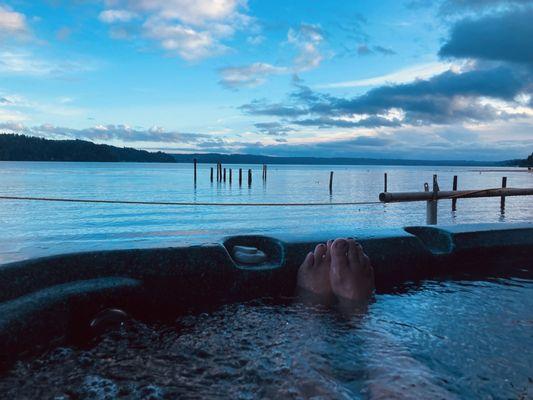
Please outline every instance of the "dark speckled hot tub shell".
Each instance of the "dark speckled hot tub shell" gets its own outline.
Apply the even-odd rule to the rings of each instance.
[[[493,224],[459,225],[448,227],[411,227],[393,229],[346,232],[327,232],[311,236],[233,236],[219,243],[198,246],[152,249],[91,252],[61,255],[7,264],[0,266],[0,362],[4,366],[23,354],[36,352],[52,343],[60,343],[70,336],[82,335],[92,317],[101,310],[110,307],[122,308],[135,317],[144,318],[156,318],[196,308],[209,307],[226,302],[264,296],[293,295],[297,269],[303,258],[318,243],[334,237],[354,237],[360,241],[372,260],[378,288],[406,280],[416,280],[447,272],[452,267],[481,269],[492,262],[522,263],[533,258],[533,223],[518,224]],[[267,261],[260,265],[237,264],[231,256],[234,245],[257,247],[267,255]]]

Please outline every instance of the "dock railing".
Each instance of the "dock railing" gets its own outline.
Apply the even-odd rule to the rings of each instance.
[[[437,224],[437,220],[438,200],[452,199],[452,210],[456,211],[456,203],[458,199],[500,197],[501,199],[500,206],[502,214],[505,209],[505,198],[513,196],[529,196],[533,195],[533,188],[507,188],[507,177],[502,177],[502,188],[496,188],[469,190],[457,190],[457,177],[454,176],[453,190],[449,191],[440,191],[437,179],[437,175],[434,175],[432,190],[429,190],[428,182],[424,184],[424,191],[418,192],[387,192],[385,187],[385,191],[379,194],[379,199],[382,203],[403,202],[411,202],[426,201],[426,218],[427,224],[432,225]],[[386,173],[385,175],[385,183],[386,181]]]

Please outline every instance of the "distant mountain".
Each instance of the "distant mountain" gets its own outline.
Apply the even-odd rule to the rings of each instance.
[[[80,161],[103,162],[147,162],[170,163],[176,162],[173,156],[160,152],[152,153],[142,150],[138,150],[131,148],[121,148],[108,145],[96,144],[88,141],[78,140],[50,140],[22,135],[10,134],[0,134],[0,161]]]
[[[501,162],[457,160],[425,160],[391,159],[359,158],[336,158],[314,157],[277,157],[243,154],[225,154],[210,153],[206,154],[172,154],[178,163],[189,163],[196,159],[200,163],[215,163],[220,161],[225,164],[282,164],[305,165],[399,165],[422,166],[487,166],[518,165],[518,160],[512,160],[513,164],[503,164],[507,162]]]

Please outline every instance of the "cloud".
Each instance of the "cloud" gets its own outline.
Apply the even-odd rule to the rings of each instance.
[[[456,23],[451,29],[450,37],[440,50],[439,55],[445,57],[470,58],[510,62],[533,64],[533,23],[533,7],[522,9],[514,9],[501,13],[485,15],[477,19],[466,18]]]
[[[228,48],[224,41],[232,38],[237,31],[246,29],[254,25],[255,20],[246,14],[247,4],[245,0],[116,0],[108,1],[108,5],[121,8],[110,8],[103,11],[100,15],[100,20],[114,26],[113,37],[125,38],[130,36],[123,34],[132,31],[124,28],[116,28],[121,24],[132,23],[139,18],[141,35],[158,42],[161,48],[188,61],[195,61],[222,54],[226,52]]]
[[[265,83],[268,77],[273,75],[304,72],[315,68],[319,66],[323,59],[322,55],[319,48],[324,39],[322,29],[315,25],[305,24],[301,24],[298,29],[290,28],[287,35],[287,43],[293,46],[296,50],[297,54],[293,61],[293,65],[289,66],[275,66],[271,64],[262,62],[257,62],[246,66],[236,67],[228,67],[218,70],[221,77],[219,83],[226,88],[234,89],[242,87],[254,87]]]
[[[228,88],[254,87],[264,83],[269,76],[277,74],[282,74],[287,72],[287,68],[283,67],[278,67],[265,63],[255,63],[250,65],[241,67],[228,67],[220,69],[219,72],[221,76],[220,84]]]
[[[530,5],[532,0],[444,0],[439,7],[439,13],[444,16],[448,16],[463,13],[473,12],[477,13],[489,10],[504,10],[516,7],[517,6]]]
[[[340,138],[326,138],[318,141],[297,143],[293,142],[286,142],[269,145],[260,143],[241,144],[241,148],[236,150],[242,153],[259,154],[275,156],[328,157],[392,158],[400,159],[455,160],[501,160],[515,158],[522,158],[527,155],[527,150],[530,146],[530,142],[527,137],[502,140],[500,139],[493,140],[461,126],[451,126],[434,128],[420,127],[407,127],[370,134],[354,134],[350,137]]]
[[[118,22],[128,22],[136,18],[137,18],[137,14],[133,12],[127,10],[117,9],[109,9],[101,12],[98,17],[100,21],[106,23],[110,24]]]
[[[254,125],[258,130],[261,133],[271,136],[286,136],[290,131],[294,131],[294,129],[278,122],[263,122],[261,123],[255,123]]]
[[[75,129],[46,124],[30,127],[24,125],[19,123],[5,123],[0,125],[0,129],[7,131],[41,137],[71,139],[80,139],[101,142],[115,141],[126,142],[147,142],[170,143],[183,143],[187,144],[200,142],[203,140],[210,139],[211,135],[192,133],[185,133],[173,131],[168,131],[156,126],[148,129],[136,129],[126,125],[98,125],[93,127],[82,129]]]
[[[494,68],[457,73],[450,70],[425,80],[419,80],[409,83],[383,86],[372,89],[362,95],[351,98],[344,98],[316,92],[299,82],[295,82],[296,89],[291,93],[286,103],[268,103],[263,100],[257,100],[241,106],[241,110],[248,114],[274,116],[285,118],[293,118],[290,123],[321,127],[370,127],[385,126],[447,124],[458,122],[480,122],[518,117],[524,113],[512,111],[519,105],[515,99],[521,96],[532,96],[533,78],[528,70],[500,66]],[[484,101],[484,99],[494,99],[498,101]]]
[[[287,42],[292,45],[297,49],[298,53],[294,60],[294,67],[297,72],[306,71],[318,67],[324,58],[320,51],[320,46],[324,40],[323,30],[317,25],[305,24],[301,24],[299,29],[289,29],[287,36]]]
[[[24,14],[14,11],[10,8],[4,5],[0,5],[0,38],[2,37],[25,36],[29,34],[29,30],[27,24],[26,18]]]
[[[373,53],[368,46],[369,45],[363,44],[362,44],[358,46],[357,51],[358,55],[363,55],[361,56],[368,55],[369,55]]]
[[[0,73],[7,74],[25,75],[42,77],[45,76],[61,76],[73,73],[88,71],[94,69],[94,63],[87,61],[65,60],[58,61],[41,59],[28,52],[19,50],[13,51],[0,51]]]
[[[430,63],[420,64],[391,73],[371,78],[347,81],[317,85],[317,88],[325,88],[329,89],[336,88],[344,88],[357,87],[374,86],[386,84],[392,84],[407,83],[416,80],[426,79],[449,70],[459,71],[460,67],[459,65],[455,65],[448,62],[432,62]]]
[[[393,50],[382,46],[376,45],[378,46],[373,46],[373,47],[374,52],[381,53],[379,54],[386,55],[394,55],[397,53]]]

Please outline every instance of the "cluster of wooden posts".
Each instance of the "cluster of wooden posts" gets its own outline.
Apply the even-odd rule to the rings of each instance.
[[[451,206],[453,211],[457,210],[457,199],[492,197],[500,197],[500,210],[502,214],[505,212],[505,198],[511,196],[526,196],[533,195],[533,188],[507,188],[507,177],[502,177],[501,188],[497,188],[477,190],[468,190],[458,191],[458,178],[455,174],[453,178],[452,191],[441,191],[438,184],[437,175],[433,175],[432,189],[430,190],[428,182],[424,184],[424,192],[400,192],[392,193],[387,191],[387,175],[385,172],[384,177],[384,192],[379,195],[380,201],[385,203],[392,202],[403,202],[426,201],[426,214],[427,224],[433,225],[437,224],[437,218],[438,200],[449,199],[453,200]]]
[[[215,179],[214,172],[215,168],[216,168],[216,182],[220,183],[224,183],[229,182],[230,186],[233,182],[233,168],[224,168],[221,162],[217,162],[216,167],[212,167],[210,169],[210,182],[213,183]],[[252,187],[253,175],[252,169],[247,169],[247,181],[248,187]],[[239,167],[238,172],[238,183],[241,187],[243,183],[243,169]],[[262,165],[262,179],[265,183],[267,179],[267,165]],[[197,179],[197,159],[193,159],[194,169],[194,182],[196,185]]]

